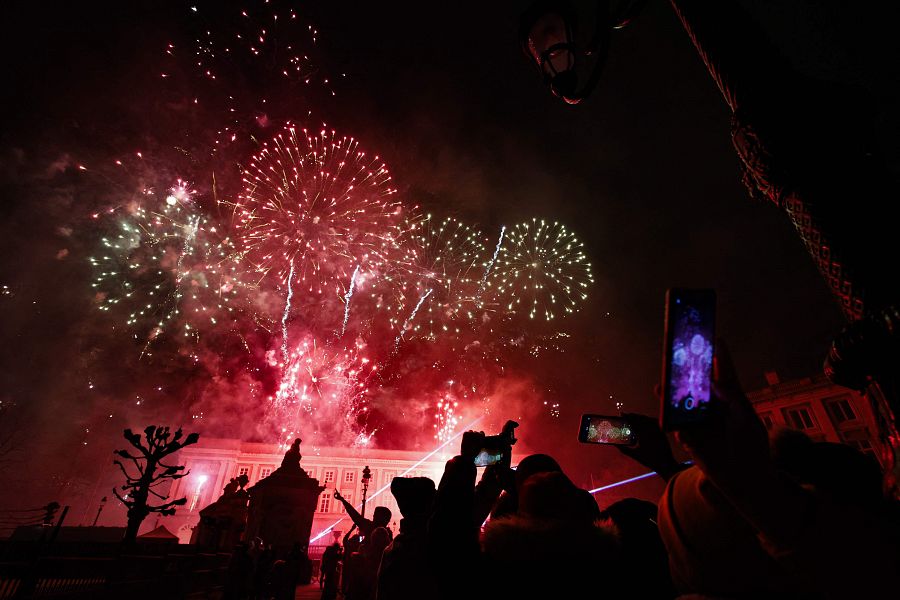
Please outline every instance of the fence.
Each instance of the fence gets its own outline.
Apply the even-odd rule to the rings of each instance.
[[[109,548],[105,556],[32,556],[31,560],[0,561],[0,600],[15,598],[89,598],[94,599],[117,598],[179,598],[206,597],[221,591],[229,555],[185,551],[184,547],[175,546],[172,552],[154,555],[117,553],[118,548]],[[26,556],[34,553],[32,548],[22,547],[21,551],[7,554]]]

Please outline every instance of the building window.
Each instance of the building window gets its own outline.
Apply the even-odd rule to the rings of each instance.
[[[800,430],[814,429],[818,427],[808,406],[798,406],[797,407],[787,408],[783,412],[786,423],[793,428]]]
[[[323,513],[330,512],[331,498],[331,492],[325,492],[321,494],[318,512]]]
[[[848,398],[840,398],[838,399],[826,402],[826,406],[835,424],[838,425],[848,421],[855,420],[857,417]]]
[[[237,472],[237,476],[245,475],[249,477],[250,470],[250,466],[243,466],[239,467]]]
[[[272,467],[262,467],[260,471],[260,479],[266,478],[270,475],[272,471]]]
[[[390,471],[385,471],[384,476],[384,483],[386,484],[390,484],[394,478],[395,477],[395,473]]]
[[[353,483],[355,479],[355,471],[346,471],[345,474],[344,482],[347,483]]]
[[[871,456],[878,461],[878,456],[872,444],[868,429],[864,428],[860,428],[847,431],[843,431],[840,433],[842,441],[846,444],[851,446],[863,453]]]
[[[326,470],[325,469],[323,478],[325,484],[332,483],[334,483],[335,479],[335,470]]]
[[[765,426],[767,430],[771,430],[774,426],[774,422],[771,413],[763,413],[760,417]]]
[[[341,492],[342,496],[344,497],[346,501],[352,505],[353,497],[353,492],[347,491],[343,491],[345,492]],[[339,511],[342,513],[346,513],[346,510],[342,502]]]

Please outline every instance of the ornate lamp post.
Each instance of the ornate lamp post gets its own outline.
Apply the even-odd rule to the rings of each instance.
[[[825,372],[834,382],[866,393],[875,412],[885,456],[886,485],[897,494],[900,477],[900,379],[900,279],[893,273],[900,258],[900,244],[896,244],[896,221],[887,212],[888,199],[896,194],[896,186],[876,147],[867,118],[873,111],[863,90],[810,79],[794,71],[735,0],[669,0],[732,112],[732,141],[744,169],[744,181],[752,195],[770,200],[785,211],[832,291],[849,324],[835,339],[825,362]],[[569,103],[581,102],[597,84],[604,57],[597,57],[584,86],[578,90],[577,57],[605,51],[611,29],[624,25],[644,4],[636,0],[598,0],[595,39],[582,50],[574,41],[575,25],[573,4],[564,0],[538,1],[522,18],[520,32],[522,47],[540,69],[552,91]]]
[[[104,508],[107,501],[107,497],[103,496],[100,501],[99,505],[98,510],[93,521],[92,526],[96,526],[100,516]]]
[[[362,475],[362,483],[363,489],[362,494],[362,498],[361,515],[365,518],[367,492],[370,480],[371,480],[371,473],[370,469],[368,465],[366,465],[363,470]]]

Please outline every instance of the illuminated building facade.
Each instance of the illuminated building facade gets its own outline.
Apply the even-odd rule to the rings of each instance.
[[[881,461],[875,416],[866,398],[857,392],[831,383],[824,375],[784,382],[780,381],[775,373],[767,372],[766,377],[769,386],[747,394],[755,410],[769,430],[779,427],[788,427],[802,431],[815,441],[826,441],[848,444]]]
[[[400,518],[396,503],[389,489],[390,481],[397,476],[426,476],[438,483],[450,454],[435,454],[424,461],[425,452],[374,449],[316,448],[301,446],[302,457],[301,466],[325,488],[318,498],[312,530],[312,540],[333,525],[332,530],[318,538],[317,543],[331,543],[331,532],[347,533],[351,523],[341,503],[333,498],[335,488],[358,509],[362,499],[362,469],[368,465],[371,471],[366,512],[370,517],[375,506],[387,506],[393,513],[391,525],[396,534]],[[280,467],[284,452],[278,445],[201,437],[200,442],[181,451],[178,463],[185,465],[190,474],[174,483],[168,498],[186,497],[188,502],[164,522],[177,535],[181,543],[188,543],[193,529],[199,521],[199,511],[220,497],[222,490],[231,478],[244,474],[248,476],[251,487]]]

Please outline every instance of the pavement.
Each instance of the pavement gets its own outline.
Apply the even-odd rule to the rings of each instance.
[[[317,582],[313,581],[311,584],[298,586],[296,590],[295,600],[319,600],[321,597],[321,591]]]

